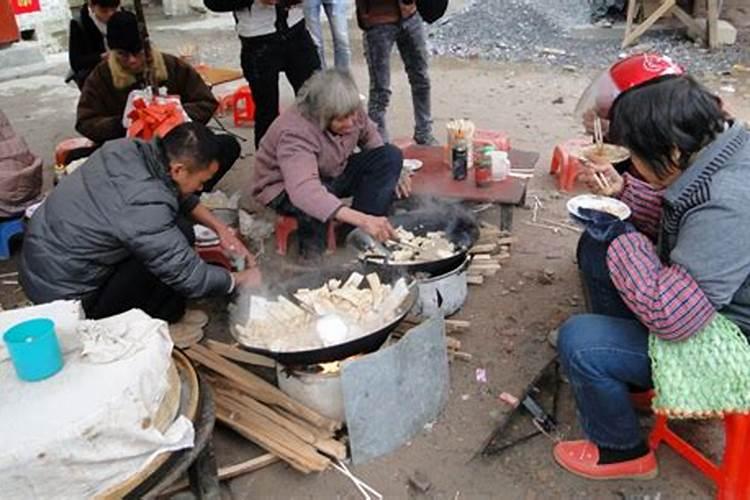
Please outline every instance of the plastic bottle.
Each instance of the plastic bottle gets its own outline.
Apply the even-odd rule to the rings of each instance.
[[[495,151],[491,153],[491,177],[493,181],[501,181],[505,179],[510,172],[510,163],[507,152],[503,151]]]

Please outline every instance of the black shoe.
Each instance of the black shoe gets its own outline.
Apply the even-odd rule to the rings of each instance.
[[[416,136],[413,138],[416,144],[420,145],[431,146],[436,146],[440,145],[439,141],[431,134],[427,135],[418,137]]]

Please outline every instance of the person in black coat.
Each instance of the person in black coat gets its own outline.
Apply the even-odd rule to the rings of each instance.
[[[90,0],[82,6],[79,15],[73,18],[70,23],[69,56],[71,71],[66,81],[74,80],[80,90],[84,83],[89,74],[102,60],[106,59],[108,49],[106,39],[106,26],[109,19],[120,8],[120,0]]]

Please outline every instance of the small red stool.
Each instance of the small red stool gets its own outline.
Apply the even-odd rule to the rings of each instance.
[[[233,97],[232,102],[234,126],[237,127],[244,123],[253,124],[255,117],[255,105],[253,99],[252,93],[248,85],[245,85],[238,88]]]
[[[550,169],[550,174],[558,176],[557,181],[558,189],[562,191],[572,191],[581,168],[580,162],[571,152],[591,144],[591,139],[578,139],[572,139],[556,146],[553,151]]]
[[[662,441],[714,482],[718,486],[717,500],[743,500],[750,499],[750,476],[745,469],[750,461],[750,415],[738,414],[728,414],[723,419],[725,430],[725,446],[721,463],[717,466],[691,445],[669,429],[667,418],[663,416],[657,416],[655,425],[649,437],[649,444],[652,450],[656,450]]]
[[[64,140],[58,144],[55,149],[55,161],[57,165],[67,165],[67,158],[72,151],[80,149],[95,148],[96,144],[90,140],[84,137],[77,137]]]
[[[226,269],[231,272],[233,269],[230,260],[223,251],[220,245],[203,246],[196,245],[195,248],[197,253],[201,259],[210,264],[217,265]]]
[[[298,222],[296,218],[292,216],[283,215],[279,215],[276,221],[275,228],[275,233],[277,249],[277,254],[284,256],[287,254],[289,236],[298,229]],[[333,222],[329,222],[327,226],[327,253],[334,253],[337,247],[335,233],[335,226]]]

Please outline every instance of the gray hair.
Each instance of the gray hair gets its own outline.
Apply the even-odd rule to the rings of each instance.
[[[327,69],[316,72],[307,80],[298,93],[296,100],[296,105],[301,114],[309,119],[318,123],[321,129],[326,129],[334,118],[348,115],[362,108],[362,103],[358,89],[352,77],[348,72],[337,69]]]

